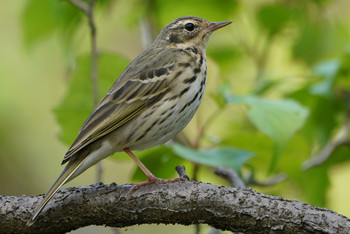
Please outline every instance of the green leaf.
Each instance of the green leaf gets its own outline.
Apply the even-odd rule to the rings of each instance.
[[[77,136],[79,129],[94,108],[93,103],[91,79],[90,78],[90,65],[91,67],[90,54],[78,58],[75,71],[73,72],[67,93],[60,104],[54,109],[54,113],[61,128],[60,139],[67,144],[71,144]],[[107,53],[101,53],[98,59],[98,84],[100,97],[103,97],[111,86],[117,77],[124,70],[128,63],[126,59],[118,55]]]
[[[164,146],[153,148],[142,152],[140,159],[147,168],[157,177],[166,179],[169,178],[173,178],[176,172],[175,168],[177,165],[181,165],[184,160],[176,155],[171,148]],[[148,178],[144,174],[138,166],[132,176],[132,181],[143,181]]]
[[[229,147],[220,147],[204,151],[200,151],[192,149],[176,144],[172,146],[175,153],[181,157],[189,160],[195,162],[213,167],[225,167],[235,169],[238,173],[244,164],[249,158],[253,157],[252,153],[247,151],[239,150]]]
[[[249,118],[252,122],[259,130],[267,135],[274,141],[283,146],[293,134],[302,127],[305,121],[308,116],[309,111],[298,103],[294,101],[290,100],[268,100],[264,99],[254,96],[247,96],[243,99],[247,107],[247,113]]]
[[[272,154],[272,158],[269,171],[274,169],[278,159],[282,152],[287,142],[292,135],[304,125],[309,113],[308,109],[307,109],[296,102],[291,100],[268,100],[253,96],[240,97],[238,96],[233,96],[228,100],[232,102],[243,103],[247,106],[247,114],[252,123],[262,132],[271,138],[275,143]]]
[[[343,50],[345,45],[348,44],[348,41],[344,41],[344,38],[349,38],[349,34],[348,31],[343,29],[345,27],[340,23],[335,22],[330,23],[329,21],[325,20],[320,20],[316,21],[312,20],[304,20],[299,22],[299,37],[295,40],[292,49],[292,53],[293,57],[299,61],[305,61],[308,65],[312,65],[320,61],[334,56],[338,56]]]
[[[332,90],[335,78],[337,74],[340,67],[340,62],[337,60],[330,60],[332,61],[328,61],[317,64],[314,69],[314,75],[322,77],[322,81],[311,86],[310,88],[310,92],[314,94],[319,95],[326,97],[331,97],[332,95],[333,90]]]
[[[29,47],[33,45],[39,41],[47,36],[51,35],[58,31],[62,32],[60,36],[61,36],[65,39],[70,39],[74,34],[76,30],[75,30],[82,18],[82,12],[71,4],[67,2],[54,0],[34,0],[30,1],[27,1],[27,3],[23,10],[22,17],[22,28],[26,45]]]
[[[270,33],[271,34],[275,33],[282,29],[289,20],[290,16],[290,12],[288,8],[284,5],[280,4],[274,4],[272,5],[266,5],[264,6],[258,11],[257,16],[258,21],[262,26],[263,28],[267,29]]]

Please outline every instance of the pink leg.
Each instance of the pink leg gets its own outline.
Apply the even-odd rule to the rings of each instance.
[[[145,174],[148,178],[149,179],[143,182],[139,183],[138,183],[133,186],[128,193],[128,196],[134,190],[135,190],[143,186],[148,184],[161,183],[170,183],[182,181],[187,179],[185,177],[181,177],[173,179],[160,179],[154,176],[139,159],[127,148],[124,149],[124,150],[135,162]]]

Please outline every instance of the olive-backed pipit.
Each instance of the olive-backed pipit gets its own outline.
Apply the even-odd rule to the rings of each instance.
[[[35,212],[30,222],[32,224],[38,216],[40,212],[58,189],[68,181],[74,178],[99,161],[118,151],[124,151],[134,159],[149,179],[140,184],[170,182],[177,180],[162,180],[155,177],[133,154],[130,150],[144,150],[164,143],[176,136],[189,122],[195,113],[202,99],[206,84],[207,69],[206,64],[206,45],[212,32],[231,23],[227,22],[214,23],[201,18],[189,16],[176,19],[163,28],[159,35],[150,47],[133,60],[119,77],[85,122],[79,131],[79,135],[64,157],[62,164],[68,163]]]

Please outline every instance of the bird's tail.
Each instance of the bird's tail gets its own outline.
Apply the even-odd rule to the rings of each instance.
[[[64,169],[58,178],[47,193],[44,199],[36,209],[33,216],[32,217],[29,221],[27,225],[30,226],[35,222],[38,217],[38,216],[42,210],[53,196],[59,189],[59,188],[67,182],[71,177],[74,173],[82,164],[85,161],[86,157],[83,157],[83,158],[70,161],[69,162],[68,164]]]

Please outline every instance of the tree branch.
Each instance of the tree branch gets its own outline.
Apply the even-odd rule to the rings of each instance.
[[[148,224],[155,223],[191,225],[192,224],[205,223],[222,230],[239,231],[247,233],[308,233],[312,232],[335,233],[350,233],[350,220],[345,217],[327,209],[312,206],[307,204],[262,194],[250,189],[232,188],[188,181],[178,183],[158,184],[148,185],[140,188],[132,193],[130,199],[126,198],[131,185],[105,185],[101,183],[84,187],[63,189],[58,192],[37,220],[30,228],[26,224],[38,203],[43,199],[43,195],[31,197],[0,196],[0,233],[63,233],[90,225],[104,225],[114,227],[125,227],[137,224]]]

